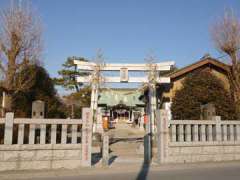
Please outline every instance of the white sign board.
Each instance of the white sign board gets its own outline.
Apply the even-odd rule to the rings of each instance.
[[[128,78],[129,80],[128,75],[128,69],[126,68],[121,68],[120,71],[120,81],[123,82],[128,82]]]

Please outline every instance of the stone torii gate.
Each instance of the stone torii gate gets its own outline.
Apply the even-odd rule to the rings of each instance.
[[[149,91],[148,96],[148,104],[147,109],[148,119],[148,123],[146,127],[146,135],[150,144],[146,146],[151,149],[151,134],[154,133],[155,126],[156,98],[156,84],[170,83],[170,77],[159,77],[159,72],[164,71],[168,71],[175,63],[172,61],[163,62],[159,63],[147,64],[104,64],[100,65],[96,63],[90,62],[86,62],[78,60],[74,60],[74,64],[77,65],[78,70],[86,71],[90,72],[90,75],[82,77],[81,76],[77,77],[77,82],[87,83],[91,82],[92,89],[91,100],[91,110],[93,121],[95,120],[96,116],[98,102],[99,86],[99,81],[106,83],[147,83]],[[129,72],[133,71],[143,72],[147,72],[148,75],[141,77],[129,77]],[[119,77],[114,76],[110,76],[102,77],[100,73],[106,71],[112,71],[119,72]],[[147,161],[150,161],[151,157],[151,150],[149,149],[148,156],[150,157],[146,157]]]

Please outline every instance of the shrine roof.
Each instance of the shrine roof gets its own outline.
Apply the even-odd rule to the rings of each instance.
[[[209,56],[208,56],[204,58],[203,58],[196,62],[192,64],[182,68],[178,70],[168,74],[167,76],[171,78],[171,80],[183,75],[187,74],[188,73],[193,71],[194,70],[207,65],[213,65],[211,66],[219,68],[226,72],[229,72],[231,66]]]
[[[142,92],[136,89],[102,89],[100,95],[99,99],[98,104],[104,105],[112,107],[117,105],[119,104],[123,104],[129,107],[131,107],[142,106],[146,104],[143,101],[139,100],[139,98],[142,94]]]

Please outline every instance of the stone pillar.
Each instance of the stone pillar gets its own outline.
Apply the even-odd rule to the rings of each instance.
[[[148,113],[148,119],[146,125],[146,129],[144,139],[144,163],[146,164],[150,164],[152,159],[152,143],[153,145],[152,140],[153,142],[152,136],[152,132],[151,115],[151,104],[149,101],[147,105]]]
[[[40,100],[35,100],[37,101],[33,101],[32,104],[32,118],[35,119],[44,119],[45,115],[45,104],[44,102]],[[35,139],[35,135],[36,135],[36,144],[40,143],[40,133],[41,135],[40,129],[40,125],[35,125],[35,127],[34,131],[35,131],[37,132],[34,132],[34,136],[33,139]]]
[[[98,98],[99,88],[97,84],[92,84],[91,100],[91,112],[93,120],[93,132],[96,132],[96,119],[97,119],[96,115],[98,103]]]
[[[198,130],[198,125],[196,124],[194,125],[193,126],[193,141],[195,142],[199,141]]]
[[[91,165],[91,161],[92,143],[92,128],[93,120],[92,116],[91,109],[87,108],[83,108],[82,111],[82,123],[83,121],[82,130],[82,166],[86,167],[90,167]]]
[[[144,131],[144,112],[141,112],[140,123],[140,130]]]
[[[191,142],[191,125],[187,124],[189,125],[186,125],[186,140],[187,142]]]
[[[108,166],[109,164],[109,137],[108,135],[104,133],[103,137],[102,152],[102,165],[104,166]]]
[[[12,143],[13,130],[14,114],[15,113],[9,112],[8,112],[7,114],[6,112],[5,120],[5,124],[4,139],[4,144],[9,145],[13,144]]]
[[[207,126],[208,134],[208,141],[213,141],[213,125],[209,125]]]
[[[216,117],[216,109],[214,104],[210,103],[203,105],[200,106],[201,111],[200,118],[202,120],[211,120],[215,115]]]
[[[144,117],[142,115],[140,118],[140,125],[139,129],[142,131],[144,131],[144,125],[143,120],[144,122]]]
[[[103,132],[103,128],[102,115],[102,108],[97,108],[97,117],[96,128],[96,132],[102,133]]]
[[[179,141],[182,142],[184,141],[184,125],[183,124],[179,124]]]
[[[152,159],[152,139],[150,134],[148,133],[146,133],[144,137],[144,164],[150,164]]]
[[[156,89],[155,84],[151,84],[149,87],[148,100],[149,98],[148,105],[148,118],[149,116],[148,120],[151,122],[149,122],[151,127],[149,128],[151,128],[151,132],[154,133],[155,131],[155,126],[156,110]]]
[[[32,118],[35,119],[43,119],[45,115],[45,104],[44,102],[40,100],[35,100],[37,101],[33,101],[32,106]]]
[[[169,133],[168,126],[168,111],[166,110],[161,110],[163,109],[156,111],[156,115],[157,119],[156,121],[157,125],[157,163],[160,164],[167,162],[168,152]]]
[[[132,113],[131,118],[131,122],[134,123],[134,111],[131,111],[131,115]]]
[[[129,110],[128,113],[128,122],[132,121],[131,120],[131,110]]]
[[[217,121],[216,122],[216,139],[217,141],[221,141],[222,140],[221,125],[221,116],[213,116],[213,120]]]

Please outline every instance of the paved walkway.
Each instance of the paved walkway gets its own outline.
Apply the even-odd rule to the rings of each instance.
[[[124,122],[120,122],[117,124],[115,129],[111,129],[108,133],[110,137],[110,162],[111,164],[120,163],[143,163],[143,158],[144,152],[143,143],[144,131],[137,128],[132,127],[132,125]]]

